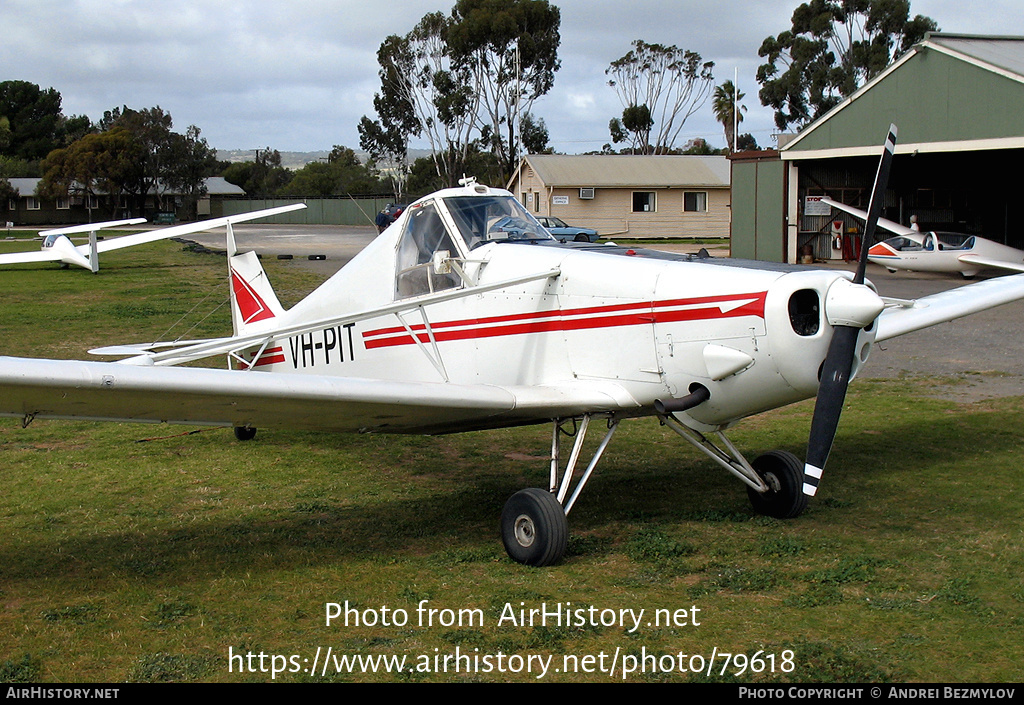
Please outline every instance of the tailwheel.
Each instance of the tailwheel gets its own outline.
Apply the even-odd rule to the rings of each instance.
[[[247,441],[251,440],[256,436],[257,430],[255,427],[247,426],[236,426],[234,429],[234,434],[237,440],[242,441]]]
[[[558,562],[565,553],[568,537],[568,527],[565,511],[553,493],[539,488],[528,488],[515,493],[505,504],[501,517],[501,530],[503,543],[508,554],[515,561],[532,566],[547,566]]]
[[[769,489],[765,492],[760,492],[748,486],[748,495],[755,510],[760,513],[777,518],[795,518],[803,512],[807,504],[807,496],[803,491],[803,480],[804,464],[792,453],[777,450],[766,453],[753,461],[752,467]]]

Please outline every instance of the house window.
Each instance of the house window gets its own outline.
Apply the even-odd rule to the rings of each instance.
[[[27,210],[40,210],[40,202],[37,198],[29,196],[31,197],[26,197],[26,204]]]
[[[683,203],[685,212],[707,212],[707,192],[684,192]]]
[[[70,209],[70,200],[66,197],[58,197],[56,200],[56,208],[59,210],[66,210]]]
[[[87,197],[87,207],[90,209],[95,209],[99,208],[99,201],[97,196],[90,194]]]
[[[653,192],[634,192],[632,196],[633,203],[632,212],[656,212],[656,194]]]

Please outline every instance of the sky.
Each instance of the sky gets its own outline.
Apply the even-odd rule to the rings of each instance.
[[[159,106],[172,115],[176,132],[196,124],[211,147],[225,150],[269,147],[283,151],[329,150],[336,144],[358,149],[357,121],[364,115],[374,116],[372,101],[379,84],[376,50],[388,34],[404,35],[429,11],[449,12],[454,0],[304,0],[300,3],[257,0],[0,0],[0,80],[25,80],[62,93],[64,115],[87,115],[96,122],[106,110],[124,105],[137,109]],[[790,28],[790,16],[801,0],[551,0],[561,11],[560,65],[553,90],[536,102],[532,112],[545,121],[555,151],[569,154],[597,150],[610,141],[607,123],[623,109],[604,72],[612,61],[624,55],[636,39],[688,49],[715,63],[715,85],[737,77],[746,110],[740,132],[750,132],[761,146],[774,146],[772,111],[760,105],[755,77],[762,40]],[[946,32],[1024,36],[1024,0],[986,0],[985,4],[953,0],[911,0],[911,13],[929,16]],[[701,137],[717,148],[725,145],[721,127],[713,118],[710,101],[684,125],[681,141]]]

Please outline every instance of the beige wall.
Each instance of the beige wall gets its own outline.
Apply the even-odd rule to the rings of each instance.
[[[603,236],[630,237],[705,237],[728,238],[730,230],[730,190],[726,188],[709,189],[699,188],[646,189],[642,188],[597,188],[593,200],[580,199],[580,188],[557,188],[549,191],[531,171],[525,168],[512,191],[535,215],[551,215],[561,218],[571,225],[595,228]],[[685,212],[683,208],[684,192],[697,191],[707,193],[708,210],[704,212]],[[650,191],[655,193],[655,210],[651,212],[632,212],[634,191]],[[564,205],[554,201],[568,201]]]

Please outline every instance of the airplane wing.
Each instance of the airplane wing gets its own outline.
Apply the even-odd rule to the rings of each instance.
[[[946,322],[1020,299],[1024,297],[1024,274],[995,278],[921,298],[915,301],[898,302],[894,307],[888,308],[879,316],[876,342],[881,342],[897,336],[916,331],[939,323]]]
[[[59,251],[49,250],[41,250],[37,249],[31,251],[0,254],[0,265],[42,262],[59,261],[62,255]]]
[[[109,251],[169,238],[182,236],[214,229],[225,226],[229,223],[239,223],[256,219],[269,217],[283,213],[306,208],[305,203],[297,203],[284,206],[245,213],[159,229],[106,240],[97,243],[97,252],[101,253]],[[84,254],[89,255],[89,245],[83,245],[76,248]]]
[[[312,430],[439,433],[538,421],[595,411],[637,408],[637,404],[614,383],[568,383],[562,386],[528,387],[402,382],[380,380],[196,368],[141,367],[114,363],[0,357],[0,415],[22,418],[25,424],[35,418],[66,418],[112,421],[182,423],[200,425],[270,427]]]
[[[987,258],[972,254],[959,256],[959,261],[970,264],[975,264],[982,267],[987,267],[1003,269],[1020,272],[1024,272],[1024,263],[1017,263]]]
[[[38,232],[39,237],[44,238],[50,235],[66,235],[92,232],[127,225],[134,225],[147,222],[145,218],[132,218],[128,219],[78,225],[47,230]]]
[[[876,225],[895,234],[903,236],[918,242],[920,242],[922,237],[922,233],[900,224],[880,217]],[[822,197],[821,202],[826,203],[834,208],[848,213],[862,220],[866,220],[867,216],[866,212],[845,204],[836,201],[827,197]]]

